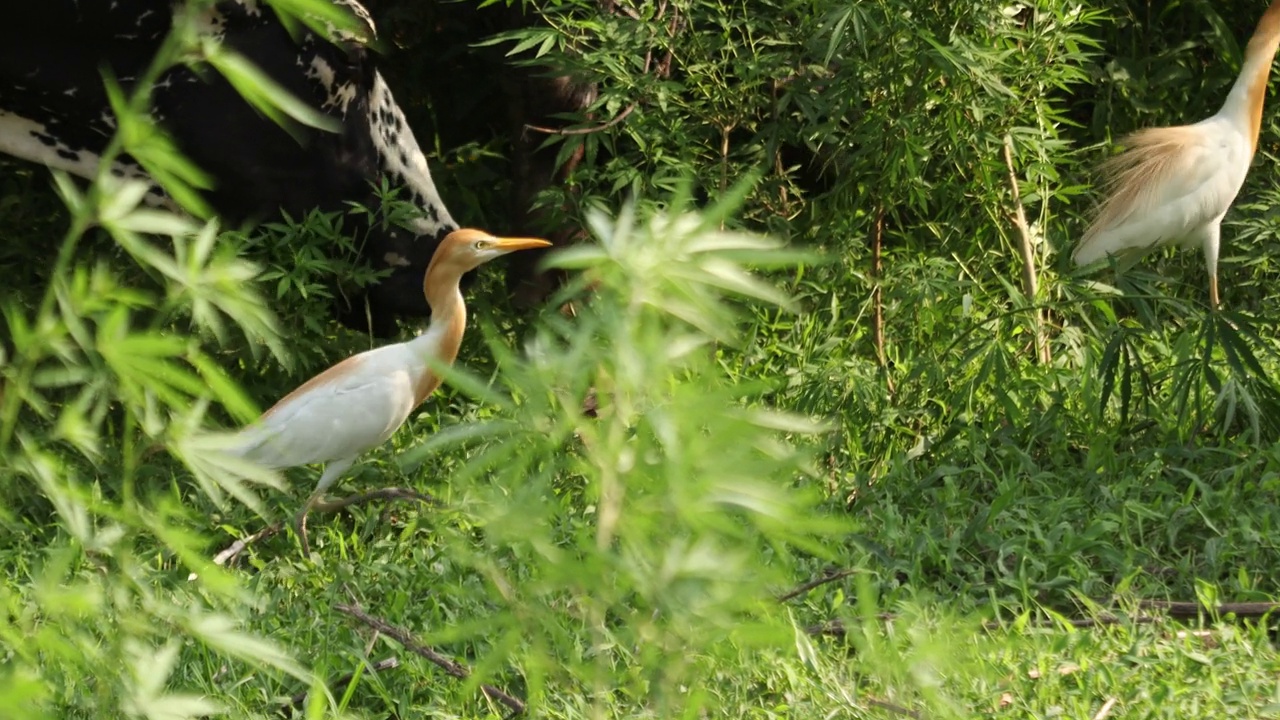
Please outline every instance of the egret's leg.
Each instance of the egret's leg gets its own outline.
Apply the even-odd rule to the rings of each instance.
[[[1219,298],[1217,276],[1217,270],[1220,241],[1220,225],[1221,217],[1216,221],[1211,223],[1205,230],[1205,234],[1202,240],[1202,244],[1209,280],[1210,300],[1211,308],[1215,310],[1219,308]]]
[[[328,463],[314,491],[309,497],[295,519],[295,531],[298,535],[305,555],[309,556],[310,552],[305,523],[307,514],[323,495],[347,469],[351,467],[355,459],[355,457],[333,461]]]

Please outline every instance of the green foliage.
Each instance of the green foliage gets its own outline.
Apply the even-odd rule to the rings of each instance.
[[[252,484],[281,488],[277,477],[200,449],[197,439],[210,403],[216,403],[241,422],[254,417],[252,404],[214,356],[234,341],[231,328],[256,349],[269,348],[278,360],[284,356],[272,313],[252,283],[259,271],[219,241],[217,225],[140,204],[151,188],[141,181],[117,178],[109,172],[114,159],[125,152],[144,166],[179,204],[199,217],[207,212],[193,190],[204,186],[203,174],[175,152],[173,144],[144,116],[151,84],[167,67],[201,53],[189,31],[203,5],[190,2],[175,18],[177,28],[127,95],[109,76],[105,79],[119,129],[104,153],[99,176],[83,191],[61,172],[53,180],[71,218],[43,290],[32,298],[6,297],[2,308],[9,339],[0,361],[0,483],[9,502],[1,519],[8,537],[30,539],[7,547],[2,633],[8,654],[0,686],[0,700],[8,717],[200,717],[223,708],[207,694],[170,691],[184,648],[194,648],[252,671],[310,680],[311,675],[277,644],[239,629],[248,598],[231,577],[216,569],[200,552],[196,516],[181,507],[174,483],[199,489],[211,508],[227,508],[227,495],[257,512],[265,512]],[[104,261],[76,262],[82,239],[96,226],[134,262],[131,283]],[[290,101],[273,88],[263,88],[255,102],[291,114]],[[229,51],[216,49],[222,72],[255,78]],[[200,570],[201,584],[184,588],[171,580],[176,565]]]
[[[447,371],[449,382],[494,410],[492,419],[448,427],[405,456],[413,467],[422,462],[447,471],[450,506],[459,510],[456,529],[441,527],[444,557],[488,581],[490,610],[449,635],[493,646],[481,665],[511,664],[520,668],[541,711],[616,717],[640,710],[667,718],[719,707],[717,699],[687,689],[708,683],[718,671],[718,659],[744,646],[785,647],[794,640],[788,617],[768,593],[787,582],[795,548],[823,553],[821,540],[841,525],[813,514],[814,493],[787,489],[807,476],[805,457],[787,441],[822,429],[810,420],[762,407],[742,408],[747,390],[715,373],[709,341],[733,339],[730,296],[770,303],[786,299],[742,270],[740,262],[780,263],[789,259],[776,243],[741,234],[714,232],[708,219],[681,213],[679,199],[671,212],[637,219],[629,208],[615,221],[596,211],[588,217],[599,244],[564,252],[556,264],[581,271],[597,285],[591,300],[572,322],[549,320],[538,327],[519,358],[501,337],[491,333],[487,344],[502,368],[496,388],[462,369]],[[589,391],[597,409],[582,411]]]
[[[503,706],[477,689],[488,682],[529,701],[529,716],[546,717],[1267,716],[1276,714],[1271,624],[1207,617],[1202,631],[1138,619],[1132,599],[1274,600],[1279,557],[1277,321],[1271,290],[1279,194],[1269,171],[1278,136],[1268,109],[1260,156],[1224,228],[1225,311],[1207,310],[1203,267],[1196,253],[1156,255],[1125,275],[1075,273],[1067,258],[1091,206],[1091,167],[1137,126],[1190,122],[1215,111],[1260,8],[1244,3],[663,2],[603,13],[595,0],[538,0],[540,24],[500,33],[464,50],[414,38],[433,38],[437,5],[386,0],[369,3],[384,35],[405,48],[384,61],[455,216],[499,229],[509,140],[481,133],[447,143],[447,122],[491,128],[501,72],[442,80],[464,85],[462,98],[421,97],[417,73],[430,61],[482,68],[531,64],[599,84],[597,103],[571,120],[588,132],[547,137],[560,159],[581,147],[586,156],[565,187],[551,187],[539,201],[558,225],[586,225],[591,240],[552,256],[571,284],[547,306],[576,309],[515,321],[489,268],[468,298],[473,328],[445,388],[345,481],[350,487],[388,484],[389,477],[431,494],[441,503],[430,508],[401,505],[355,507],[340,517],[313,516],[310,559],[287,533],[251,543],[230,569],[207,559],[234,539],[293,513],[315,479],[312,470],[289,471],[299,487],[227,459],[198,442],[200,429],[246,421],[310,373],[370,343],[337,330],[327,318],[337,294],[375,281],[350,230],[355,214],[372,224],[403,224],[411,210],[383,183],[380,207],[282,220],[222,234],[213,223],[143,207],[148,188],[104,175],[85,190],[58,176],[58,203],[28,167],[0,175],[0,226],[19,242],[2,249],[5,264],[47,268],[48,239],[66,231],[52,267],[24,275],[2,298],[9,339],[0,358],[0,704],[18,717],[505,717]],[[174,200],[199,219],[202,175],[138,111],[145,106],[147,82],[126,92],[110,84],[121,130],[108,154],[128,153],[145,164]],[[288,125],[321,124],[228,50],[196,43],[183,13],[148,78],[175,62],[211,63],[268,116]],[[461,682],[380,634],[369,634],[337,606],[356,604],[465,664],[476,674]],[[326,2],[274,1],[299,26],[357,33]],[[835,566],[852,572],[780,603],[775,596]],[[839,620],[841,637],[806,633]],[[1027,285],[1022,233],[1038,288]],[[400,666],[373,672],[374,662],[395,654]]]

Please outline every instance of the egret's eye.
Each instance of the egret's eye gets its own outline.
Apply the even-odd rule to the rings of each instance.
[[[474,249],[479,250],[483,250],[487,248],[489,244],[487,241],[479,240],[474,243]]]

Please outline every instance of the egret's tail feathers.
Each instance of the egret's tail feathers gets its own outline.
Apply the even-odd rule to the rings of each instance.
[[[1187,149],[1203,141],[1201,131],[1192,125],[1143,129],[1126,137],[1120,142],[1127,147],[1125,151],[1104,161],[1099,169],[1104,196],[1091,223],[1072,256],[1076,265],[1085,265],[1110,255],[1117,255],[1123,263],[1130,250],[1138,250],[1138,260],[1152,248],[1132,248],[1135,239],[1161,235],[1140,227],[1160,202],[1163,187],[1187,169],[1188,158],[1195,157]]]
[[[268,469],[279,469],[280,466],[271,461],[272,454],[263,450],[268,444],[269,436],[264,433],[257,432],[257,426],[251,426],[237,431],[218,431],[201,434],[190,441],[198,448],[219,452],[225,455],[245,460]]]
[[[222,431],[209,431],[191,435],[187,442],[188,446],[198,450],[215,451],[238,457],[242,456],[241,447],[243,443],[238,432]]]
[[[1145,246],[1135,246],[1134,232],[1125,232],[1126,227],[1088,236],[1077,246],[1072,255],[1073,262],[1078,266],[1088,265],[1113,256],[1120,272],[1126,270],[1139,262],[1155,249],[1157,245]]]
[[[201,487],[220,506],[224,495],[230,495],[265,517],[265,509],[250,486],[257,485],[283,490],[284,485],[280,477],[273,469],[254,462],[241,453],[241,442],[236,433],[218,432],[191,434],[181,439],[176,448],[181,459]]]

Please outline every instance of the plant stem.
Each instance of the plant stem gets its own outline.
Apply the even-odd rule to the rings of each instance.
[[[893,393],[894,387],[892,378],[888,372],[885,344],[882,293],[882,245],[884,214],[884,204],[878,204],[876,211],[872,234],[872,278],[874,283],[872,292],[873,312],[873,331],[874,341],[878,363],[885,373],[889,391]]]
[[[50,275],[50,279],[32,323],[33,328],[43,328],[55,309],[57,293],[70,266],[80,239],[96,222],[97,214],[114,160],[126,149],[123,129],[118,128],[101,153],[96,174],[74,211],[71,223],[64,237]],[[35,370],[43,356],[44,348],[37,346],[20,355],[16,382],[9,387],[0,400],[0,453],[7,448],[12,439],[24,399],[24,392],[30,389]],[[138,78],[126,102],[129,114],[142,115],[149,111],[151,90],[162,73],[174,64],[188,47],[186,40],[171,32],[165,39],[146,69]],[[200,2],[183,6],[175,22],[175,28],[188,19]]]
[[[1023,292],[1027,302],[1034,303],[1038,292],[1037,274],[1032,240],[1020,195],[1017,176],[1013,160],[1013,142],[1010,134],[1004,137],[1004,159],[1008,169],[1014,208],[1014,220],[1020,235],[1020,246],[1023,263]],[[1033,326],[1037,360],[1046,366],[1051,360],[1050,351],[1045,333],[1043,310],[1036,310],[1033,316]]]

